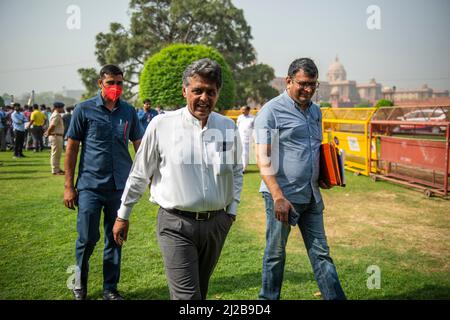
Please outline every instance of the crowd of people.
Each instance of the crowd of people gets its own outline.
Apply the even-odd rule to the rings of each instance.
[[[52,109],[44,104],[39,105],[37,104],[23,106],[19,103],[14,103],[11,105],[7,105],[0,109],[0,152],[13,151],[15,158],[25,157],[22,150],[27,150],[35,152],[40,152],[51,147],[49,139],[45,134],[49,127],[50,120],[52,113]],[[62,117],[66,128],[68,127],[74,106],[64,106]]]

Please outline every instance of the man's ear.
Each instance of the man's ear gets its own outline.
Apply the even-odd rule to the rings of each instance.
[[[187,98],[187,89],[183,84],[182,89],[182,93],[184,98]]]
[[[102,79],[98,79],[97,82],[97,83],[100,89],[102,86]]]

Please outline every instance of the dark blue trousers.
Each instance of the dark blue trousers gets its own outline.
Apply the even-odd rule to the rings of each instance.
[[[75,288],[87,288],[89,267],[89,259],[93,252],[96,244],[100,238],[100,233],[99,228],[102,208],[104,213],[104,239],[105,245],[103,255],[103,290],[116,290],[120,275],[121,249],[114,241],[112,230],[121,202],[120,200],[123,190],[109,191],[87,190],[80,190],[78,193],[78,211],[77,224],[78,238],[76,242],[76,257],[78,269],[76,279]]]

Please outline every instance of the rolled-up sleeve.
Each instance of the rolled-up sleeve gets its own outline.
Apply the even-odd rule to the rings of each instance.
[[[130,130],[130,136],[129,136],[131,141],[134,141],[142,139],[144,133],[141,126],[138,116],[134,109],[133,110],[133,118]]]
[[[256,117],[254,124],[254,131],[255,140],[256,144],[271,144],[273,131],[276,127],[275,118],[271,110],[266,107],[261,110]]]

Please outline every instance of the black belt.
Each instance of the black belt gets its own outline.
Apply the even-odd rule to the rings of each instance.
[[[194,212],[184,211],[177,209],[169,209],[161,208],[169,213],[182,215],[196,220],[199,221],[209,220],[211,218],[215,215],[220,213],[224,213],[224,209],[212,211]]]

